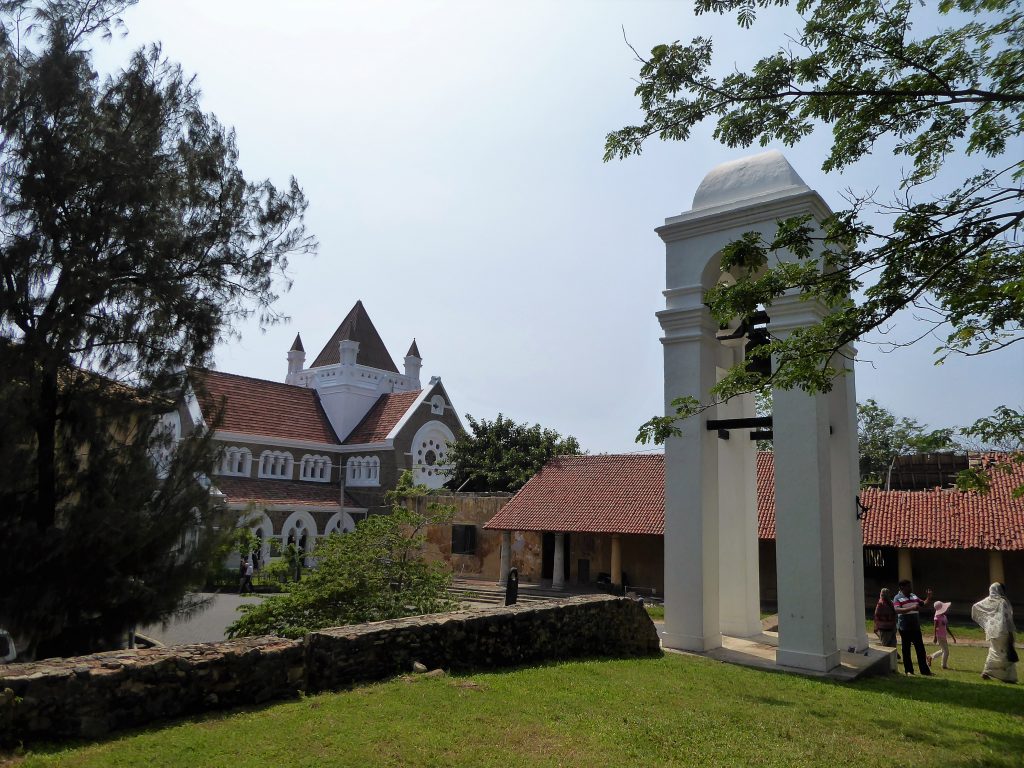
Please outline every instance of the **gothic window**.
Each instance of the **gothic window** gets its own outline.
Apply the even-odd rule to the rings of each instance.
[[[430,399],[431,409],[431,413],[435,415],[443,415],[446,404],[444,397],[440,394],[436,394]]]
[[[276,478],[291,479],[293,474],[293,458],[290,452],[282,451],[273,451],[267,450],[262,453],[260,457],[258,477],[263,478]]]
[[[449,444],[454,441],[454,435],[446,425],[438,421],[429,421],[420,428],[413,439],[411,447],[415,482],[433,488],[440,488],[448,478],[447,471],[447,456]]]
[[[331,475],[331,457],[318,455],[307,455],[302,456],[300,467],[300,479],[305,480],[319,482],[329,482]]]
[[[252,455],[249,449],[244,447],[231,446],[223,449],[218,474],[224,475],[243,476],[249,476],[251,473]]]

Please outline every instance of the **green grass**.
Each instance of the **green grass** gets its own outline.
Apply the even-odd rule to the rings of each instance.
[[[333,766],[691,766],[935,766],[1019,766],[1024,749],[1024,688],[979,680],[985,650],[980,648],[955,648],[950,656],[955,669],[929,678],[898,675],[842,684],[732,666],[705,659],[670,654],[658,659],[573,662],[519,670],[440,679],[409,678],[228,714],[216,715],[126,734],[100,743],[42,749],[14,762],[17,768],[67,767],[326,768]]]
[[[664,606],[660,604],[657,605],[653,604],[645,604],[645,607],[652,620],[659,621],[663,621],[665,615],[664,610]]]

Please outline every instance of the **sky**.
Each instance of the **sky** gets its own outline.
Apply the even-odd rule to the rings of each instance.
[[[288,0],[144,0],[125,15],[128,37],[95,45],[96,64],[109,72],[143,43],[160,41],[166,55],[197,76],[205,108],[236,129],[242,169],[250,179],[269,178],[280,186],[295,175],[310,201],[306,224],[319,241],[318,254],[293,258],[288,272],[293,285],[275,307],[290,321],[263,329],[247,323],[215,351],[218,370],[283,381],[292,339],[300,331],[310,363],[354,303],[361,299],[399,367],[414,336],[424,360],[422,380],[439,375],[459,413],[492,420],[498,413],[573,435],[592,453],[650,450],[634,442],[638,427],[662,408],[662,352],[655,312],[663,308],[665,247],[653,229],[688,208],[703,176],[720,163],[762,150],[726,148],[712,141],[710,124],[685,143],[650,143],[640,157],[603,163],[604,135],[641,119],[634,88],[639,65],[625,40],[642,53],[659,43],[711,35],[721,67],[743,67],[782,44],[799,21],[787,10],[772,10],[747,32],[728,19],[694,14],[683,0],[518,0],[514,2]],[[967,424],[1001,404],[1024,405],[1024,344],[985,358],[932,364],[930,341],[890,354],[863,344],[856,372],[858,399],[873,398],[895,412],[935,427]],[[896,179],[893,155],[882,152],[840,175],[821,172],[829,136],[816,134],[793,149],[777,146],[806,182],[838,210],[843,189],[871,190]],[[914,318],[904,316],[894,334],[914,335]]]

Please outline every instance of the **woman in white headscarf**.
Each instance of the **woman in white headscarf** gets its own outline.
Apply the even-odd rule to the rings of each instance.
[[[1000,582],[990,585],[989,596],[973,605],[972,610],[972,618],[985,630],[985,634],[990,646],[982,675],[984,679],[995,678],[1012,683],[1017,683],[1016,662],[1018,658],[1014,645],[1014,626],[1011,606],[1005,595],[1005,588]]]

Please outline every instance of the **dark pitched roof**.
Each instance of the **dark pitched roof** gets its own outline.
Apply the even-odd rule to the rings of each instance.
[[[397,368],[360,300],[353,307],[316,358],[311,367],[318,367],[340,363],[339,342],[343,340],[352,340],[360,343],[356,360],[358,364],[381,370],[398,373]]]
[[[257,479],[244,477],[214,476],[212,480],[213,485],[226,496],[226,501],[233,503],[276,504],[299,504],[323,506],[339,506],[339,486],[335,484],[279,480]],[[349,508],[359,508],[359,504],[346,493],[345,506]]]
[[[414,338],[412,343],[406,355],[407,356],[414,356],[420,358],[422,357],[419,351],[415,338]]]
[[[298,332],[294,341],[290,351],[305,351],[301,340],[301,336]]]
[[[664,534],[664,457],[660,454],[648,455],[627,455],[563,456],[551,459],[484,527],[502,529],[601,533]]]
[[[209,420],[223,407],[223,414],[220,429],[231,432],[325,443],[339,443],[338,439],[323,409],[317,392],[313,389],[204,369],[194,369],[190,373],[194,388],[205,418]]]
[[[382,394],[344,441],[346,445],[373,443],[385,440],[391,431],[420,395],[420,390],[406,392]]]
[[[505,505],[485,527],[504,530],[535,530],[604,533],[664,533],[664,473],[663,454],[560,457],[552,460]],[[944,488],[924,491],[887,491],[869,488],[861,492],[861,502],[870,509],[862,523],[865,546],[954,549],[1024,550],[1024,498],[1013,498],[1013,488],[1024,484],[1024,463],[1016,463],[1011,474],[990,468],[991,490],[987,495]],[[758,538],[770,540],[775,538],[774,455],[760,452],[757,459]],[[985,458],[988,467],[1003,457],[992,455]]]

